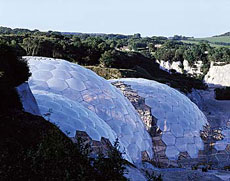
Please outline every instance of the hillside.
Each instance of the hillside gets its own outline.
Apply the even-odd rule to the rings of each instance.
[[[226,46],[230,46],[230,36],[225,35],[221,35],[221,36],[204,38],[198,38],[195,40],[200,41],[207,41],[211,43],[211,44],[220,45]]]
[[[226,33],[219,35],[217,35],[217,37],[220,36],[218,37],[225,36],[230,36],[230,32],[226,32]]]
[[[0,154],[2,155],[0,159],[0,178],[4,180],[10,180],[15,179],[22,180],[53,179],[62,180],[67,178],[80,180],[84,179],[88,180],[92,180],[97,177],[97,173],[93,169],[86,157],[80,153],[80,152],[70,140],[55,126],[38,116],[34,116],[20,111],[15,111],[8,115],[4,115],[0,114]]]
[[[230,47],[230,37],[227,32],[226,34],[221,35],[212,37],[200,38],[190,38],[187,40],[182,40],[182,42],[187,43],[196,44],[201,42],[205,42],[209,43],[212,47]]]

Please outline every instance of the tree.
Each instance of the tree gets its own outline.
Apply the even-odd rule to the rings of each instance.
[[[100,60],[99,61],[101,66],[104,67],[112,67],[114,62],[117,60],[115,59],[116,51],[114,50],[108,50],[110,51],[105,51],[101,56]]]
[[[1,98],[0,105],[0,112],[3,113],[8,112],[11,108],[16,109],[14,108],[22,109],[22,106],[17,94],[15,87],[19,85],[28,80],[28,79],[30,75],[29,69],[26,62],[19,57],[18,57],[16,52],[14,48],[9,46],[5,44],[0,44],[0,100]]]
[[[141,38],[141,34],[139,33],[137,33],[132,36],[134,37],[132,38],[139,39]]]
[[[124,176],[126,168],[125,167],[125,161],[122,157],[122,155],[123,153],[119,151],[120,148],[118,139],[116,139],[113,146],[110,147],[108,153],[108,157],[105,157],[101,152],[98,157],[95,161],[94,166],[96,168],[100,175],[103,175],[105,180],[118,180],[123,181],[127,180]]]

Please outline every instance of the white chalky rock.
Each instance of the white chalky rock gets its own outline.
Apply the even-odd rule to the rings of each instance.
[[[198,158],[198,151],[204,149],[204,145],[202,140],[200,137],[200,131],[202,131],[204,126],[208,123],[206,117],[192,101],[184,95],[178,91],[164,84],[159,83],[155,81],[143,79],[129,78],[122,78],[124,79],[112,80],[110,82],[115,82],[120,81],[127,85],[131,86],[131,89],[137,92],[139,96],[143,97],[145,100],[145,104],[151,108],[151,113],[157,120],[157,125],[162,132],[162,141],[167,145],[166,152],[166,156],[171,160],[177,160],[179,153],[187,151],[191,158]]]
[[[116,134],[121,144],[125,146],[127,156],[130,156],[133,162],[141,161],[141,152],[146,151],[152,159],[152,141],[136,111],[132,105],[123,95],[120,91],[113,87],[110,83],[93,72],[76,64],[64,60],[41,57],[24,57],[28,62],[32,75],[29,80],[29,84],[32,91],[35,95],[35,97],[39,97],[39,94],[44,96],[47,92],[53,94],[48,94],[51,100],[55,100],[53,103],[57,103],[56,102],[55,95],[60,95],[62,100],[59,106],[66,101],[67,104],[68,101],[79,103],[94,113],[100,118],[107,123]],[[66,113],[68,114],[62,114],[67,116],[66,120],[73,115]],[[91,136],[98,136],[91,129]],[[38,105],[46,107],[42,100]],[[89,120],[80,120],[84,122]],[[51,105],[55,107],[59,105]],[[71,130],[65,130],[71,132]],[[56,118],[60,115],[59,113]]]
[[[214,65],[214,62],[211,62],[211,64],[210,68],[208,72],[205,76],[204,81],[210,86],[230,86],[230,71],[229,73],[230,68],[230,64],[222,65],[224,66],[219,65],[218,66],[218,62],[216,62],[217,65]],[[220,61],[219,64],[221,63]]]

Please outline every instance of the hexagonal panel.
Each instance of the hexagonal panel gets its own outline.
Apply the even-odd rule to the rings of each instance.
[[[227,142],[224,140],[220,140],[222,141],[217,141],[215,144],[215,146],[216,150],[220,151],[221,150],[225,150],[225,149],[227,146]]]
[[[84,83],[85,82],[80,81],[76,81],[76,79],[72,78],[68,79],[66,81],[70,88],[75,90],[78,91],[82,91],[86,89],[86,87]]]
[[[185,139],[183,138],[176,138],[176,142],[175,145],[180,152],[186,152],[187,150],[187,143]]]
[[[166,151],[166,156],[171,160],[176,160],[178,158],[179,154],[179,152],[175,146],[167,146]]]
[[[53,79],[55,78],[48,80],[47,83],[50,89],[53,89],[55,91],[62,91],[68,88],[68,86],[66,82],[60,79]]]
[[[37,67],[40,71],[41,70],[51,71],[57,68],[54,66],[55,65],[44,63],[39,64]]]
[[[62,80],[70,79],[71,77],[71,76],[68,72],[63,70],[64,71],[60,70],[56,70],[58,69],[54,70],[51,71],[54,77]]]
[[[184,135],[184,131],[183,127],[179,124],[172,124],[171,127],[171,133],[176,137],[183,137]]]
[[[41,70],[33,72],[33,74],[32,74],[35,79],[38,80],[46,81],[52,78],[53,77],[52,73],[51,73],[48,71],[39,71]]]
[[[198,150],[195,144],[187,144],[187,151],[190,157],[193,158],[197,158],[198,156]]]
[[[165,132],[162,137],[162,139],[167,146],[171,145],[175,145],[176,138],[175,137],[171,132]]]

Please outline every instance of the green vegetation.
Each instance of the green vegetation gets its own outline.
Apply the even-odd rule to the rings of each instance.
[[[94,165],[97,171],[102,175],[104,180],[114,180],[114,178],[115,178],[120,181],[128,180],[123,176],[126,170],[125,166],[126,162],[123,158],[122,160],[122,154],[124,154],[119,151],[120,148],[119,143],[117,138],[116,140],[113,147],[111,146],[109,149],[108,153],[108,157],[106,157],[102,154],[99,154],[98,158],[95,159]]]
[[[230,100],[230,87],[226,87],[224,88],[216,88],[215,91],[215,98],[218,100]]]
[[[77,180],[81,181],[92,180],[99,180],[97,181],[106,180],[127,180],[123,175],[125,171],[125,163],[122,158],[122,154],[117,150],[117,146],[112,147],[108,157],[100,156],[97,160],[91,159],[87,156],[85,148],[78,144],[76,145],[67,137],[54,125],[40,117],[31,115],[31,114],[16,110],[11,112],[11,114],[0,114],[0,162],[0,176],[1,180]]]
[[[221,47],[225,47],[230,48],[230,37],[228,33],[218,36],[203,38],[195,38],[181,39],[182,42],[189,44],[197,44],[202,42],[210,44],[210,46],[218,48]]]
[[[22,59],[18,58],[16,49],[15,47],[6,45],[7,44],[0,43],[0,95],[1,100],[0,105],[0,112],[8,112],[8,110],[13,108],[18,109],[22,109],[22,106],[19,100],[15,87],[28,80],[29,76],[30,76],[29,69],[26,63]]]
[[[207,41],[214,44],[225,45],[229,45],[230,47],[230,36],[217,36],[219,37],[214,37],[202,38],[198,38],[195,40]]]
[[[7,45],[15,47],[19,55],[43,56],[56,58],[60,58],[89,67],[105,78],[109,78],[114,77],[118,78],[123,77],[135,77],[146,78],[168,84],[185,92],[189,91],[193,88],[201,89],[205,88],[202,81],[188,77],[188,75],[178,75],[175,73],[170,74],[161,70],[155,60],[174,61],[182,61],[186,58],[192,67],[197,61],[201,60],[204,64],[202,68],[204,75],[207,71],[211,61],[219,60],[217,61],[229,62],[229,49],[225,48],[218,49],[210,46],[208,43],[186,44],[180,41],[190,39],[189,37],[175,36],[169,39],[165,37],[143,37],[139,34],[131,35],[127,36],[123,35],[106,34],[92,34],[70,33],[52,32],[54,31],[42,32],[35,30],[34,31],[23,29],[12,29],[1,27],[0,30],[0,42],[4,42]],[[111,74],[116,71],[116,75]],[[197,78],[202,80],[202,77]]]

